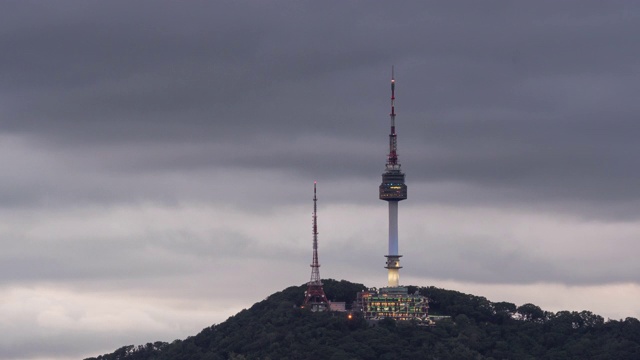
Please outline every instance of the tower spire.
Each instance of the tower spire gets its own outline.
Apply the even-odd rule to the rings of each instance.
[[[391,84],[391,104],[390,123],[391,125],[389,139],[389,152],[387,162],[387,170],[394,169],[399,169],[400,165],[398,162],[397,147],[397,136],[395,126],[395,85],[394,68],[392,65]]]
[[[318,242],[317,219],[317,193],[316,186],[318,182],[314,181],[314,188],[313,207],[312,224],[313,246],[313,255],[311,267],[312,269],[311,278],[309,283],[316,285],[322,285],[319,273],[319,269],[320,265],[318,261]]]
[[[317,198],[316,181],[314,181],[314,189],[312,223],[313,247],[313,253],[311,267],[312,268],[310,281],[307,284],[307,290],[305,293],[304,307],[309,306],[312,311],[321,311],[328,310],[329,306],[329,302],[327,299],[323,289],[323,285],[320,278],[319,269],[320,265],[318,259],[318,242],[317,219]]]

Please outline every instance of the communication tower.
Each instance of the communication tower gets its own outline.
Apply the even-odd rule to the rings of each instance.
[[[313,255],[311,267],[312,268],[310,281],[307,284],[307,289],[305,293],[305,298],[303,307],[308,307],[313,311],[322,311],[329,310],[329,303],[323,289],[323,285],[321,281],[319,272],[318,251],[317,211],[316,183],[314,180],[314,188],[312,224],[313,244]]]
[[[409,295],[408,288],[399,285],[400,256],[398,249],[398,202],[407,199],[407,187],[405,183],[405,176],[398,161],[397,146],[397,137],[395,125],[395,80],[392,67],[391,86],[391,129],[389,137],[389,151],[385,171],[382,175],[382,182],[379,188],[379,198],[388,202],[389,210],[389,233],[388,252],[386,266],[388,270],[388,286],[378,289],[374,288],[357,293],[355,308],[368,321],[373,322],[385,319],[392,319],[400,321],[416,321],[420,325],[434,325],[428,316],[429,304],[428,299],[417,292]]]
[[[391,126],[389,138],[389,151],[385,171],[382,175],[382,182],[379,188],[379,199],[383,200],[388,202],[389,214],[389,228],[388,255],[384,255],[387,259],[385,268],[388,269],[388,287],[399,287],[399,280],[400,258],[398,247],[398,202],[407,199],[407,187],[405,183],[405,175],[401,170],[401,166],[398,160],[397,147],[397,137],[395,123],[395,79],[392,67],[391,88],[391,109],[390,118]]]

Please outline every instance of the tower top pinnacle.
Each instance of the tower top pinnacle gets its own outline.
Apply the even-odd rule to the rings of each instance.
[[[396,170],[400,170],[400,165],[398,161],[397,146],[397,136],[395,126],[395,119],[396,115],[395,110],[395,83],[394,68],[392,65],[391,84],[391,106],[390,121],[391,125],[389,139],[389,153],[387,157],[387,161],[386,168],[387,171]]]

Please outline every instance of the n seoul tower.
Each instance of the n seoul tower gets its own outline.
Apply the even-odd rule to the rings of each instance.
[[[382,175],[382,182],[379,188],[379,199],[383,200],[388,202],[389,212],[389,228],[388,255],[384,255],[387,259],[385,268],[388,269],[388,287],[399,287],[399,280],[400,258],[398,247],[398,202],[407,199],[407,187],[405,184],[405,175],[401,170],[401,166],[398,160],[397,147],[397,136],[395,126],[395,80],[392,66],[391,87],[391,107],[390,120],[391,126],[389,138],[389,151],[386,164],[385,171]]]

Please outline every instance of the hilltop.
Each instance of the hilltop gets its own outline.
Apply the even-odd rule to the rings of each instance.
[[[314,313],[298,307],[303,300],[305,285],[291,287],[276,293],[231,317],[222,323],[205,328],[197,335],[169,343],[161,342],[124,346],[111,353],[86,360],[147,360],[298,359],[497,359],[640,359],[640,321],[634,318],[606,321],[600,316],[587,311],[576,312],[562,311],[556,313],[545,311],[533,304],[516,305],[508,302],[492,302],[483,297],[432,287],[410,287],[411,292],[417,291],[430,298],[430,312],[435,315],[446,315],[452,318],[438,322],[437,326],[429,328],[383,320],[373,327],[357,316],[349,320],[344,313]],[[328,279],[323,281],[326,295],[334,301],[353,301],[357,292],[365,289],[365,285]]]

